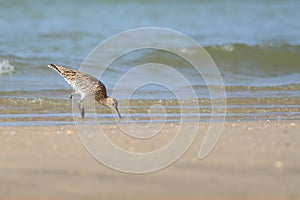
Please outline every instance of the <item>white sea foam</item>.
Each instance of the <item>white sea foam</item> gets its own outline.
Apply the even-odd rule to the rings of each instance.
[[[15,69],[16,68],[12,65],[11,65],[9,61],[5,59],[0,59],[0,75],[3,74],[11,74]]]
[[[234,51],[234,45],[228,44],[224,44],[226,45],[221,46],[222,49],[228,52],[230,52]]]

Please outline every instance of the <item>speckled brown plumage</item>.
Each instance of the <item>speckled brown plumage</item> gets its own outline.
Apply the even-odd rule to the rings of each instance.
[[[75,70],[62,66],[54,64],[51,64],[47,66],[56,71],[74,88],[75,92],[70,95],[70,99],[75,94],[80,94],[81,96],[81,100],[82,100],[88,96],[94,98],[97,102],[101,104],[109,107],[113,109],[118,113],[119,117],[121,117],[117,108],[118,104],[117,100],[111,97],[108,97],[105,85],[100,81],[94,77],[85,73]],[[84,118],[84,108],[80,107],[80,101],[78,105],[81,112],[82,118]]]

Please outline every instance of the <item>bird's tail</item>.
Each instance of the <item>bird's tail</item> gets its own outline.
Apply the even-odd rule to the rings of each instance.
[[[49,64],[48,67],[56,71],[60,74],[62,74],[62,72],[59,68],[61,67],[55,64]]]

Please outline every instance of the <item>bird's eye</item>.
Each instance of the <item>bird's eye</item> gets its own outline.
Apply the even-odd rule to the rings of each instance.
[[[113,101],[112,106],[115,106],[115,103]]]

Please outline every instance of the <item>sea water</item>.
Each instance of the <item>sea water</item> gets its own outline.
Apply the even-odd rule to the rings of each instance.
[[[72,122],[72,114],[71,103],[68,96],[73,89],[56,73],[46,66],[51,63],[61,64],[78,69],[85,58],[96,45],[113,35],[129,29],[144,27],[162,27],[182,32],[195,40],[204,47],[216,64],[223,78],[227,100],[228,118],[237,119],[299,119],[300,109],[300,1],[265,0],[261,1],[201,1],[193,0],[183,1],[114,1],[80,0],[70,1],[35,0],[21,1],[0,1],[0,107],[0,124],[17,124],[24,120],[30,122],[41,119],[48,124],[52,121]],[[124,73],[136,66],[146,63],[161,63],[172,67],[187,77],[196,93],[200,108],[197,112],[204,119],[210,119],[210,96],[205,82],[195,73],[190,65],[167,53],[156,50],[141,50],[127,55],[112,64],[101,79],[111,94],[116,83]],[[124,116],[147,120],[149,108],[154,104],[168,106],[170,118],[180,117],[176,96],[167,88],[151,84],[140,88],[131,96],[131,110],[125,110],[123,102],[129,100],[124,97],[128,88],[134,85],[135,77],[114,93],[119,100],[121,109],[125,111]],[[193,101],[186,92],[186,86],[174,83],[177,92],[184,95],[186,101]],[[163,79],[167,77],[156,70],[155,73],[139,74],[137,79],[154,76]],[[110,111],[100,107],[100,117],[110,118]],[[194,52],[200,50],[195,47],[188,47],[183,51]],[[98,66],[94,66],[92,70],[97,74]],[[195,111],[191,110],[191,118]],[[118,49],[118,45],[112,48]]]

